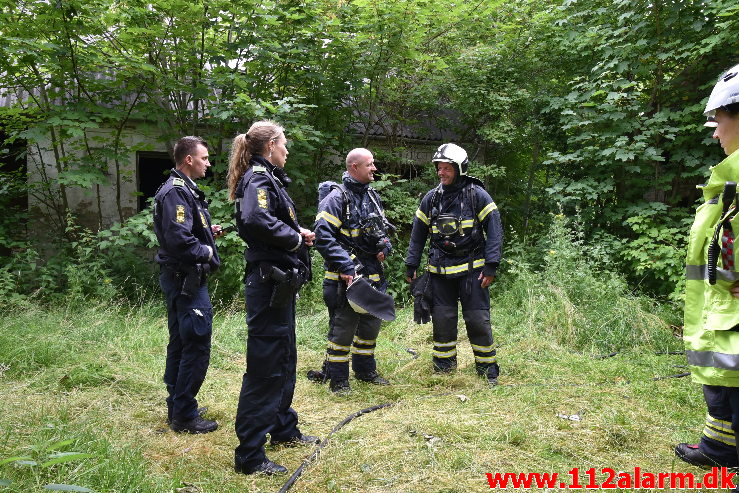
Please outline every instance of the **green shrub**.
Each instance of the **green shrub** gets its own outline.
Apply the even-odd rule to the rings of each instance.
[[[548,233],[537,248],[538,262],[519,257],[509,258],[504,261],[505,272],[494,290],[494,304],[499,314],[494,323],[509,327],[509,331],[525,338],[533,331],[546,334],[556,343],[578,350],[605,351],[618,351],[634,348],[647,348],[651,350],[664,350],[675,342],[666,320],[676,320],[674,306],[661,304],[649,298],[632,294],[623,276],[602,266],[611,264],[608,258],[590,251],[575,225],[560,214],[554,217]]]

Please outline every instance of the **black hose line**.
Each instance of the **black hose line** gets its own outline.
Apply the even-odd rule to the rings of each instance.
[[[284,493],[288,491],[297,480],[302,473],[304,468],[319,457],[321,449],[327,445],[332,435],[354,419],[360,416],[385,408],[395,405],[397,403],[385,403],[366,408],[358,411],[350,415],[345,418],[331,430],[331,431],[321,442],[309,457],[308,456],[283,485],[279,491],[279,493]]]
[[[665,376],[657,377],[652,378],[653,381],[656,381],[671,378],[680,378],[688,376],[692,373],[689,372],[684,372],[682,373]]]
[[[668,351],[664,352],[656,352],[653,354],[659,356],[662,355],[681,355],[685,354],[685,351]],[[594,355],[593,358],[596,359],[606,359],[612,357],[613,357],[619,354],[619,352],[613,352],[608,354],[602,355]]]
[[[284,484],[280,489],[278,493],[286,493],[294,484],[302,474],[304,469],[318,458],[322,449],[326,446],[332,436],[347,424],[356,418],[384,408],[392,407],[401,401],[385,403],[362,409],[347,416],[333,428],[327,436],[323,439],[310,456],[304,459],[301,464]],[[690,371],[666,376],[656,377],[649,380],[656,381],[671,378],[681,378],[690,375]],[[590,383],[588,384],[556,384],[551,386],[559,387],[600,386],[608,385],[605,383]],[[551,385],[549,384],[509,384],[504,387],[545,386]],[[456,394],[453,392],[445,392],[422,397],[429,398]],[[601,359],[611,357],[618,353],[613,353],[596,359]],[[633,383],[630,380],[625,383]],[[669,354],[677,354],[675,353],[666,353]],[[418,356],[416,354],[413,359]]]

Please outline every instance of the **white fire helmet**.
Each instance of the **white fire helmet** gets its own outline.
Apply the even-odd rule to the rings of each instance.
[[[717,109],[734,103],[739,103],[739,63],[722,74],[715,85],[709,98],[705,109],[704,114],[708,119],[705,126],[713,127],[718,126],[714,119],[715,115]]]
[[[457,145],[452,143],[447,143],[440,146],[435,153],[432,159],[433,163],[442,162],[452,163],[455,166],[458,176],[462,176],[467,174],[468,164],[469,163],[467,153],[464,149]]]

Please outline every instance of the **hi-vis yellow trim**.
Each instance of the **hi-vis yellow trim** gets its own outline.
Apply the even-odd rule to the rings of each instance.
[[[439,267],[431,265],[428,266],[428,271],[435,274],[449,275],[458,273],[466,271],[469,269],[469,263],[459,265],[443,267],[444,266]],[[473,263],[473,268],[477,268],[482,267],[485,263],[484,259],[476,259]]]
[[[351,349],[351,353],[353,354],[366,355],[374,355],[374,348],[369,349],[352,347]]]
[[[346,356],[341,356],[327,355],[326,359],[330,362],[343,363],[348,363],[350,358],[351,357],[347,354]]]
[[[339,273],[330,271],[326,271],[324,276],[326,279],[333,280],[338,280],[341,278],[340,277]],[[371,274],[367,276],[366,276],[369,280],[377,282],[378,281],[380,281],[380,275],[378,274]]]
[[[432,351],[432,355],[438,358],[449,358],[457,355],[457,351],[458,350],[454,349],[453,350],[444,352],[436,351],[437,350]]]
[[[493,202],[491,202],[482,209],[478,214],[478,219],[481,221],[493,210],[497,209],[497,205]]]
[[[443,348],[444,347],[454,347],[457,345],[458,341],[457,340],[449,342],[443,343],[435,341],[433,343],[435,347]]]
[[[715,429],[725,431],[728,433],[733,433],[733,430],[731,428],[731,423],[728,421],[718,419],[713,417],[708,413],[706,416],[706,425],[713,427]]]
[[[353,340],[353,343],[357,344],[370,345],[374,345],[376,342],[376,340],[365,340],[355,336]]]
[[[341,228],[340,232],[344,235],[350,237],[357,237],[361,234],[359,229],[354,229],[350,230]]]
[[[703,430],[703,434],[708,437],[717,441],[724,443],[733,447],[736,445],[736,441],[734,433],[728,434],[718,432],[707,426]]]
[[[475,355],[475,361],[478,363],[496,363],[497,361],[497,356],[483,357]]]
[[[319,219],[324,219],[331,224],[339,228],[341,227],[342,223],[339,219],[329,213],[325,211],[321,211],[316,217],[316,221],[321,220]]]
[[[427,216],[419,209],[417,209],[416,213],[416,217],[419,219],[428,226],[429,224],[429,220]]]
[[[481,352],[488,352],[493,351],[494,347],[493,345],[487,346],[481,346],[473,344],[470,344],[473,350]]]
[[[328,343],[328,348],[331,349],[338,351],[344,351],[348,352],[351,348],[348,346],[342,346],[330,341]]]

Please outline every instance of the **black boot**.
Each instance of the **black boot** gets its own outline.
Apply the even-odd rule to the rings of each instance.
[[[289,471],[283,466],[278,464],[266,458],[265,461],[255,466],[248,467],[237,458],[235,461],[235,472],[248,475],[260,473],[262,474],[269,475],[285,474]]]
[[[335,395],[342,396],[347,395],[351,393],[351,388],[348,379],[335,379],[337,380],[331,379],[329,385],[331,390]]]
[[[361,381],[377,385],[389,385],[390,383],[388,380],[379,375],[379,374],[375,369],[375,371],[364,373],[355,372],[355,378]]]
[[[190,421],[182,421],[175,419],[172,420],[170,427],[174,432],[183,432],[195,434],[202,434],[212,432],[218,428],[218,422],[205,419],[198,415]]]

